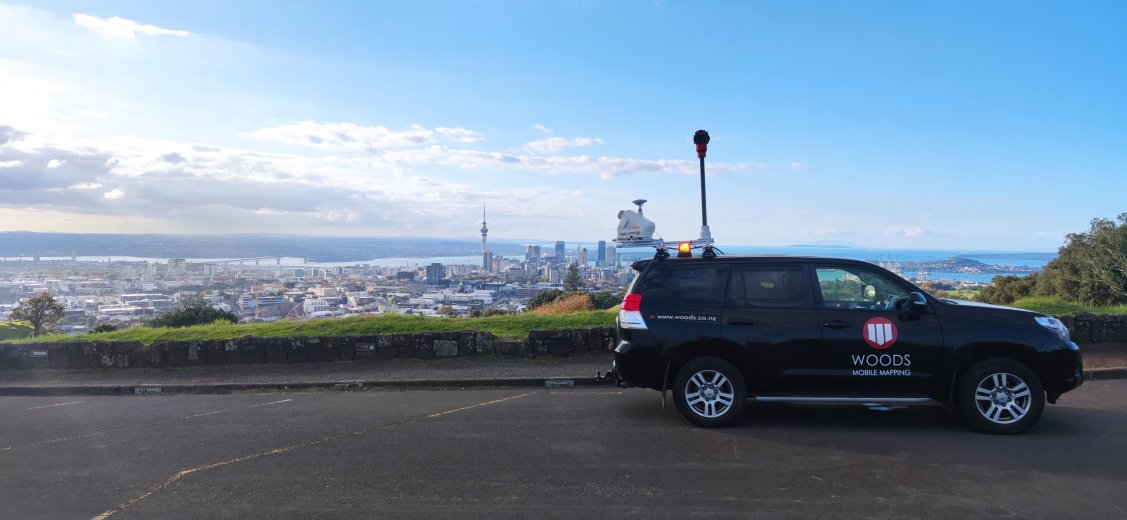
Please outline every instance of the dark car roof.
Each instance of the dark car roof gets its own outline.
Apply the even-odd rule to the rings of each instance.
[[[709,258],[698,256],[685,258],[669,257],[660,260],[656,258],[636,261],[630,265],[635,269],[641,272],[649,263],[657,261],[664,262],[689,263],[727,262],[746,263],[798,263],[815,261],[822,262],[845,263],[857,265],[875,265],[870,262],[860,260],[832,257],[777,255],[762,254],[764,255],[725,255]]]

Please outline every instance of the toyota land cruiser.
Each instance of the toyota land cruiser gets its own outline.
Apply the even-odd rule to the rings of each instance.
[[[1039,419],[1046,401],[1051,403],[1083,382],[1081,353],[1061,322],[1053,317],[1018,309],[936,298],[882,267],[855,260],[801,257],[733,257],[659,258],[634,263],[639,274],[626,292],[619,314],[614,376],[620,384],[672,391],[677,410],[691,423],[704,427],[725,426],[738,416],[746,397],[766,401],[904,404],[938,402],[957,409],[971,426],[984,432],[1010,434],[1026,430]]]

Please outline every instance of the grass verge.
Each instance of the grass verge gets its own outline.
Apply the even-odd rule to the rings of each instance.
[[[30,337],[32,333],[33,329],[29,324],[22,322],[0,322],[0,341],[19,339]]]
[[[274,337],[352,336],[433,332],[452,332],[469,330],[490,333],[501,338],[526,338],[530,330],[569,329],[614,326],[616,314],[608,311],[589,311],[562,315],[539,315],[527,313],[483,318],[455,318],[411,316],[398,314],[298,321],[282,320],[269,323],[234,324],[226,322],[216,322],[209,325],[175,328],[134,327],[113,332],[72,336],[44,336],[12,341],[12,343],[90,341],[139,341],[146,345],[158,341],[224,340],[247,336]]]
[[[1122,315],[1127,314],[1127,305],[1115,306],[1090,306],[1064,300],[1058,297],[1026,297],[1015,301],[1011,306],[1055,316],[1067,316],[1079,313]]]

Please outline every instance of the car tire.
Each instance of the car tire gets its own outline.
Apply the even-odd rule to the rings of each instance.
[[[991,434],[1017,434],[1031,427],[1041,416],[1045,403],[1045,394],[1039,377],[1023,363],[1007,358],[992,358],[977,363],[964,372],[958,383],[957,394],[960,411],[965,421],[974,429]]]
[[[709,428],[722,427],[729,424],[738,416],[746,398],[746,387],[742,374],[733,364],[720,358],[710,357],[701,357],[689,361],[678,370],[674,383],[673,391],[675,404],[683,417],[696,426]]]

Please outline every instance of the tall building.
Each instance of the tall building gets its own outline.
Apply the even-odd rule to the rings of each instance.
[[[579,266],[583,267],[587,267],[588,257],[588,250],[585,248],[581,248],[578,253],[578,262]]]
[[[168,260],[168,271],[170,275],[176,276],[183,275],[186,271],[187,264],[186,259],[180,258],[174,258]]]
[[[526,262],[537,263],[541,256],[541,246],[537,245],[528,245],[526,249]]]
[[[426,277],[428,285],[438,285],[445,274],[445,269],[443,263],[433,263],[426,267]]]
[[[605,265],[616,267],[618,266],[617,253],[616,247],[613,244],[607,247],[605,260]]]
[[[491,271],[491,258],[487,258],[487,249],[486,242],[488,230],[486,223],[485,212],[485,208],[483,204],[483,218],[481,230],[482,242],[482,268],[487,271]]]
[[[555,248],[556,260],[558,264],[562,264],[566,263],[566,256],[565,241],[555,241]]]
[[[606,251],[607,245],[606,241],[599,240],[597,244],[597,254],[595,262],[597,268],[606,265]]]

